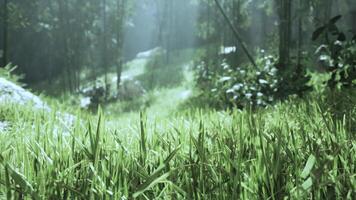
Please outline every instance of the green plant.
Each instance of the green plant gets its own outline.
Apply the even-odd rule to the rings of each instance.
[[[0,77],[4,77],[4,78],[8,79],[13,82],[20,83],[18,82],[24,78],[24,75],[22,74],[18,75],[20,74],[15,74],[14,72],[17,68],[17,66],[13,66],[11,63],[2,68],[0,68]]]
[[[348,39],[345,33],[344,33],[337,27],[336,23],[341,19],[341,14],[329,20],[329,22],[315,30],[313,34],[313,40],[318,40],[316,39],[322,38],[325,43],[320,46],[315,53],[319,56],[319,61],[325,69],[330,75],[330,79],[327,81],[330,88],[337,88],[341,89],[343,87],[354,87],[356,84],[356,35],[355,33],[352,38]]]
[[[353,199],[355,184],[355,136],[345,128],[345,122],[351,118],[347,114],[343,120],[333,118],[327,107],[328,103],[317,99],[302,100],[298,99],[275,105],[273,108],[229,112],[201,111],[177,114],[173,117],[161,119],[145,114],[129,119],[130,123],[116,119],[99,112],[99,116],[92,116],[79,112],[73,113],[79,118],[71,127],[61,126],[55,110],[50,113],[35,110],[29,106],[7,105],[0,103],[0,111],[12,125],[8,131],[0,134],[0,198],[27,199],[215,199],[314,199]]]
[[[224,58],[220,59],[216,59],[209,64],[209,63],[203,61],[198,64],[196,68],[196,80],[198,88],[202,90],[203,94],[216,101],[217,102],[217,107],[221,107],[221,105],[227,105],[230,107],[234,107],[243,108],[251,106],[265,106],[276,102],[277,100],[284,99],[290,95],[296,94],[302,96],[304,92],[309,90],[311,88],[307,84],[310,78],[305,75],[305,69],[303,69],[298,72],[286,74],[281,74],[277,69],[277,59],[270,55],[268,55],[262,50],[257,60],[258,70],[250,67],[237,67],[234,63],[236,62]]]

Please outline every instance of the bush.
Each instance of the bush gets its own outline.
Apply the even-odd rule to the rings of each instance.
[[[316,54],[319,56],[319,62],[326,71],[330,74],[330,78],[327,82],[329,87],[333,89],[336,88],[341,89],[344,87],[354,87],[356,84],[356,32],[352,37],[348,39],[345,33],[338,29],[336,25],[337,21],[341,19],[341,16],[337,16],[332,18],[328,23],[316,29],[313,35],[313,40],[323,39],[324,43],[316,50]]]
[[[209,64],[205,61],[201,61],[196,68],[196,80],[198,88],[202,90],[203,92],[202,96],[211,101],[216,101],[215,103],[209,102],[215,107],[235,107],[242,108],[252,106],[265,106],[274,102],[279,99],[283,99],[290,95],[295,94],[301,95],[305,91],[310,88],[306,85],[310,78],[305,76],[305,69],[301,72],[282,75],[277,71],[277,60],[273,55],[268,55],[262,50],[257,61],[258,69],[255,69],[249,66],[244,68],[233,66],[235,65],[225,58],[219,59],[213,59],[219,61],[214,61]]]

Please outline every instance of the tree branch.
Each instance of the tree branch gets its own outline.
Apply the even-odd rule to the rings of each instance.
[[[225,19],[226,23],[227,22],[235,37],[241,45],[244,52],[247,56],[251,63],[256,69],[258,68],[256,64],[254,59],[247,48],[246,44],[243,42],[242,38],[236,29],[233,25],[231,21],[229,19],[221,5],[218,0],[214,0],[218,8]]]

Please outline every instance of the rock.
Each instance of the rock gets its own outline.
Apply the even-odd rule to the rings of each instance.
[[[138,98],[146,94],[146,92],[142,85],[139,81],[132,78],[127,78],[122,80],[118,93],[118,98],[121,100],[134,100],[132,99]]]
[[[100,103],[104,103],[106,94],[105,87],[103,84],[95,83],[95,85],[91,86],[89,86],[81,90],[82,95],[85,97],[81,98],[80,103],[81,108],[86,109],[93,109],[93,110],[97,109],[97,108]]]
[[[23,105],[32,104],[34,109],[40,109],[48,113],[52,111],[50,107],[45,103],[37,96],[21,87],[3,78],[0,78],[0,102],[7,102],[12,104]],[[69,128],[73,126],[76,119],[76,117],[70,114],[58,112],[56,112],[56,117],[60,125],[55,126],[61,126],[68,130]],[[5,131],[9,126],[9,122],[3,121],[2,123],[0,120],[0,132]]]
[[[50,108],[37,96],[28,91],[21,87],[3,78],[0,78],[0,102],[8,102],[16,104],[23,105],[31,103],[37,109],[42,109],[50,111]]]
[[[146,59],[151,57],[159,53],[164,52],[164,50],[160,47],[156,47],[156,48],[143,52],[138,53],[136,56],[137,59]]]
[[[219,54],[222,55],[227,55],[233,53],[235,53],[237,50],[236,46],[231,46],[227,47],[221,47],[220,52]]]
[[[6,131],[9,126],[9,123],[5,121],[4,122],[0,121],[0,133]]]
[[[89,97],[84,97],[80,99],[80,107],[83,109],[88,109],[90,107],[91,103],[91,98]]]

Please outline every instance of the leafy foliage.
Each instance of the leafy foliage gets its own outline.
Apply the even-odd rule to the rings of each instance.
[[[336,25],[336,23],[342,16],[336,16],[330,20],[327,24],[315,30],[313,36],[313,40],[316,40],[320,38],[324,35],[324,37],[326,44],[322,44],[317,50],[316,53],[319,57],[319,61],[325,69],[330,75],[328,82],[329,87],[334,88],[351,87],[355,86],[356,74],[356,33],[351,39],[347,39],[346,34],[341,31]]]
[[[272,65],[271,61],[272,57],[266,57],[264,61],[265,67],[260,71],[255,73],[239,68],[234,68],[227,63],[224,59],[219,67],[222,69],[219,74],[213,74],[207,75],[205,63],[203,62],[197,67],[198,71],[198,85],[203,91],[208,93],[214,99],[221,102],[221,104],[227,103],[232,106],[243,107],[250,105],[265,105],[274,100],[271,93],[275,92],[277,83],[276,70]],[[207,88],[210,83],[211,88]],[[205,82],[211,82],[208,84]]]
[[[217,101],[216,106],[228,104],[231,107],[235,107],[242,108],[252,106],[265,106],[274,103],[276,100],[283,99],[292,94],[300,94],[309,89],[307,85],[309,78],[302,75],[292,73],[283,75],[280,74],[277,69],[277,59],[270,55],[268,55],[262,50],[257,61],[258,69],[254,69],[248,66],[243,68],[234,66],[233,64],[228,64],[235,62],[224,59],[221,60],[221,64],[213,63],[219,67],[209,68],[203,60],[197,67],[197,71],[196,75],[197,85],[203,92],[206,97]]]

